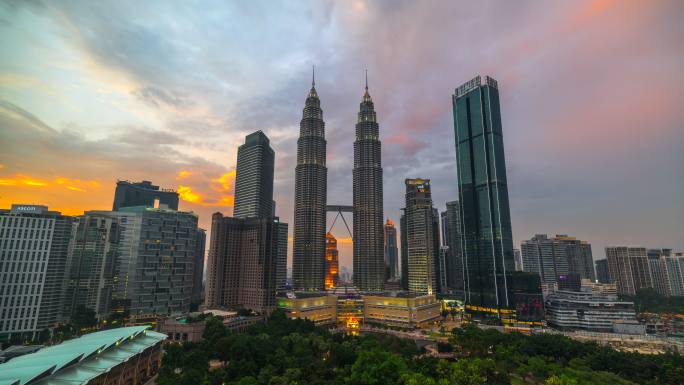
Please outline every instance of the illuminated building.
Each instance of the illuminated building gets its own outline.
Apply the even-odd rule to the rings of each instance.
[[[453,105],[454,124],[461,224],[461,241],[465,272],[465,291],[466,311],[479,318],[500,318],[515,305],[508,294],[507,272],[514,271],[513,244],[511,226],[498,87],[496,80],[485,76],[484,85],[478,76],[456,89],[452,99]]]
[[[364,323],[379,324],[409,329],[426,326],[439,318],[441,305],[434,295],[430,294],[426,294],[408,293],[405,292],[401,293],[384,293],[363,296],[364,306]]]
[[[277,300],[277,307],[285,311],[289,318],[299,318],[311,320],[318,326],[325,325],[332,326],[337,324],[337,296],[324,293],[304,292],[289,292],[287,297],[279,297]]]
[[[359,112],[355,131],[354,154],[353,185],[353,283],[363,292],[375,292],[383,290],[385,280],[383,216],[383,174],[381,162],[381,143],[379,139],[379,128],[373,102],[368,91],[367,77],[366,85]]]
[[[393,221],[388,218],[384,226],[384,242],[385,274],[386,281],[394,281],[400,277],[398,256],[397,239],[397,231]]]
[[[246,308],[261,313],[269,313],[276,305],[276,273],[280,234],[278,218],[240,218],[224,217],[220,212],[212,215],[212,228],[207,273],[207,284],[205,306],[210,307]]]
[[[235,182],[235,188],[233,216],[237,218],[256,217],[275,217],[275,204],[273,200],[273,187],[275,154],[270,145],[268,137],[261,131],[257,131],[246,136],[244,145],[238,146]]]
[[[136,182],[122,181],[117,181],[112,211],[118,211],[120,208],[141,206],[148,207],[159,207],[163,205],[172,210],[178,210],[179,196],[177,192],[171,189],[162,189],[158,186],[154,185],[149,181]]]
[[[356,329],[364,322],[364,305],[363,298],[360,294],[357,289],[349,285],[343,285],[335,288],[331,293],[337,297],[337,308],[338,326],[350,329]]]
[[[338,285],[338,278],[339,262],[338,257],[337,242],[333,235],[329,231],[326,235],[326,266],[325,285],[326,289],[332,289]]]
[[[437,294],[437,271],[439,250],[435,250],[435,221],[431,198],[430,179],[405,179],[406,192],[405,199],[406,206],[404,210],[405,216],[406,239],[408,274],[408,291],[412,293]]]
[[[325,126],[319,98],[315,86],[315,81],[312,80],[312,86],[306,100],[300,125],[300,131],[297,146],[297,163],[295,174],[294,233],[292,275],[295,290],[318,291],[325,290],[325,249],[327,181]]]

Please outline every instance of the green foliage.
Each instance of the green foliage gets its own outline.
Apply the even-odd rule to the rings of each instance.
[[[644,288],[639,290],[638,290],[635,296],[621,296],[621,299],[634,302],[637,312],[664,313],[684,313],[684,296],[666,297],[661,295],[653,288]]]
[[[548,334],[528,336],[516,333],[509,334],[468,326],[454,330],[449,344],[442,344],[442,350],[452,346],[458,358],[453,361],[424,356],[414,342],[382,334],[351,336],[330,333],[306,320],[288,320],[283,312],[276,311],[266,322],[255,325],[242,334],[228,333],[218,319],[208,318],[204,342],[167,346],[157,384],[232,384],[287,385],[322,384],[344,385],[369,384],[440,385],[490,385],[519,384],[585,385],[684,384],[684,360],[679,354],[647,355],[620,352],[591,343],[578,342],[562,336]],[[219,369],[209,370],[208,359],[216,359],[223,363]]]
[[[80,305],[75,308],[71,318],[73,326],[78,330],[86,328],[91,328],[97,325],[97,320],[96,315],[94,311],[82,305]]]

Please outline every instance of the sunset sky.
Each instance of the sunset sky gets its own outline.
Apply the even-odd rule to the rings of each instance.
[[[352,204],[353,134],[367,67],[371,94],[378,114],[383,150],[385,216],[398,223],[406,177],[431,178],[435,206],[444,211],[446,201],[458,198],[451,99],[454,88],[479,74],[493,76],[499,84],[515,246],[537,233],[568,234],[592,242],[595,259],[603,258],[605,245],[620,244],[684,248],[684,1],[250,1],[218,2],[90,1],[0,1],[0,209],[15,203],[42,204],[74,216],[90,209],[111,209],[116,179],[147,180],[180,191],[182,209],[199,213],[201,226],[209,229],[211,212],[232,213],[236,152],[247,133],[262,129],[269,137],[276,154],[275,197],[278,215],[292,227],[296,144],[303,105],[310,86],[312,65],[316,66],[316,83],[324,114],[328,147],[328,204]],[[342,245],[341,264],[350,266],[351,250],[348,238]],[[340,221],[333,231],[338,237],[348,236]]]

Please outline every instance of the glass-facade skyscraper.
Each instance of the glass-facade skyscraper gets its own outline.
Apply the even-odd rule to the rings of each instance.
[[[238,148],[236,171],[234,212],[233,216],[237,218],[256,217],[274,217],[273,187],[275,154],[271,148],[268,137],[260,130],[246,136],[245,143]]]
[[[498,87],[495,79],[477,77],[456,88],[452,98],[453,108],[461,223],[461,240],[465,271],[464,278],[466,309],[470,314],[501,317],[502,309],[510,309],[513,305],[513,299],[509,298],[507,274],[514,271],[514,258],[508,194]]]

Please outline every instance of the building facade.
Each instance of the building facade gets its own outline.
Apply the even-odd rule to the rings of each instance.
[[[446,258],[446,283],[449,291],[463,291],[463,284],[464,280],[463,273],[463,262],[461,250],[461,241],[460,210],[458,201],[446,202],[446,211],[441,213],[442,225],[442,241],[443,245],[448,247]]]
[[[614,296],[602,295],[591,292],[558,291],[546,298],[545,306],[546,310],[546,318],[548,325],[561,330],[584,330],[598,332],[614,332],[616,328],[624,328],[625,323],[637,327],[639,326],[636,316],[633,302],[619,301]]]
[[[388,218],[384,226],[384,247],[385,269],[385,277],[386,281],[393,281],[400,278],[399,261],[397,242],[397,231],[393,221]]]
[[[8,339],[14,334],[32,336],[65,320],[64,307],[64,298],[69,266],[69,253],[76,224],[73,217],[65,216],[55,211],[49,211],[46,206],[35,205],[13,204],[9,210],[0,210],[0,339]]]
[[[560,235],[550,238],[545,234],[537,234],[532,238],[521,243],[521,255],[523,267],[523,271],[539,273],[543,283],[550,284],[556,283],[560,275],[576,274],[582,279],[596,280],[593,265],[591,246],[588,242],[564,235]]]
[[[172,210],[178,210],[179,196],[176,191],[169,189],[162,189],[158,186],[154,185],[149,181],[136,182],[122,181],[117,181],[113,206],[113,212],[125,207],[131,207],[140,206],[157,208],[163,205]]]
[[[381,160],[381,143],[379,137],[379,127],[373,102],[368,91],[367,81],[357,120],[354,147],[353,194],[353,282],[361,291],[374,292],[383,290],[385,280],[383,210],[383,176]]]
[[[401,254],[401,286],[402,290],[408,291],[408,247],[407,234],[406,223],[405,208],[404,208],[400,217],[400,238],[401,242],[400,246]]]
[[[325,249],[327,186],[325,126],[319,97],[315,88],[315,81],[312,81],[312,86],[305,103],[300,128],[297,151],[297,164],[295,172],[294,234],[292,275],[294,288],[298,290],[315,291],[323,290],[325,286]]]
[[[363,296],[364,306],[364,322],[371,325],[376,324],[411,329],[418,327],[425,327],[439,319],[440,315],[440,303],[433,294],[401,293],[380,293],[376,294]]]
[[[326,290],[330,290],[338,286],[339,278],[339,261],[337,245],[337,241],[333,235],[329,231],[326,235],[326,263],[325,282],[325,286]]]
[[[193,267],[193,277],[192,300],[194,302],[198,302],[202,301],[203,280],[204,274],[204,268],[206,244],[206,230],[204,229],[198,228],[196,234],[195,255],[195,259]]]
[[[654,288],[651,271],[646,248],[640,247],[612,246],[605,249],[606,255],[608,262],[609,274],[611,278],[617,285],[619,294],[630,295],[635,295],[637,291],[643,288]]]
[[[599,283],[608,283],[612,282],[609,272],[608,263],[608,259],[601,259],[595,261],[596,276]]]
[[[466,310],[478,315],[501,317],[501,309],[513,306],[508,295],[507,272],[514,270],[513,247],[501,119],[499,103],[499,92],[497,82],[486,76],[483,84],[479,76],[457,88],[452,98],[458,175],[460,215],[462,222],[461,244],[464,261],[465,292]]]
[[[275,155],[268,138],[262,131],[257,131],[246,136],[244,144],[238,147],[235,186],[235,200],[233,212],[233,216],[237,218],[256,217],[275,217],[275,210],[273,196],[274,167]]]
[[[210,244],[207,274],[207,284],[205,304],[208,308],[225,307],[234,309],[245,308],[260,313],[269,313],[276,307],[276,274],[278,254],[278,244],[280,239],[279,222],[273,218],[242,218],[224,217],[220,212],[212,215],[212,234]]]
[[[117,276],[116,270],[120,237],[118,217],[104,213],[92,212],[87,212],[77,218],[78,225],[70,255],[70,265],[68,277],[67,294],[65,301],[65,310],[70,317],[80,306],[93,310],[98,319],[106,319],[109,315],[114,282]]]
[[[436,269],[439,265],[438,256],[439,250],[435,250],[435,235],[434,217],[431,194],[430,180],[426,179],[415,178],[405,180],[406,191],[405,198],[406,239],[408,256],[407,260],[408,270],[408,292],[430,295],[438,293],[437,279],[438,275]]]
[[[278,242],[278,252],[276,268],[276,290],[285,290],[287,282],[288,237],[288,224],[286,223],[280,222],[278,226],[279,237]]]
[[[288,297],[278,297],[278,307],[283,310],[289,318],[298,318],[307,319],[314,322],[318,326],[333,326],[337,324],[337,296],[323,293],[300,292]]]

